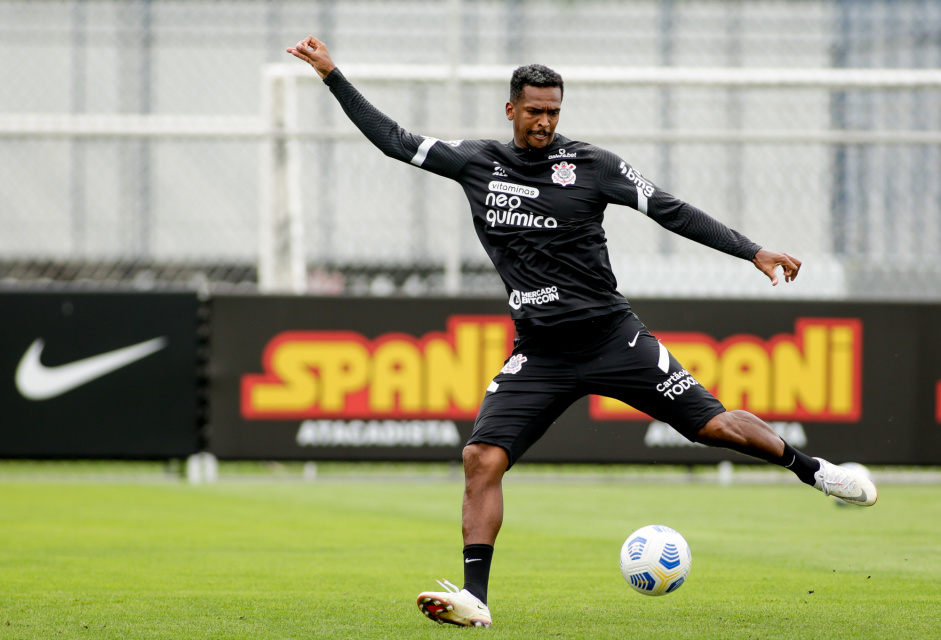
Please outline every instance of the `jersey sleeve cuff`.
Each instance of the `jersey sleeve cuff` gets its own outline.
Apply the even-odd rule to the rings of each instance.
[[[323,79],[323,83],[330,87],[332,87],[345,81],[345,77],[340,70],[339,67],[334,67]]]

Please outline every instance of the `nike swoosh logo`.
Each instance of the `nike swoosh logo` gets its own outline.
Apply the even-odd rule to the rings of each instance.
[[[164,348],[168,342],[165,337],[159,337],[144,342],[58,366],[48,367],[42,364],[41,355],[45,345],[41,338],[34,341],[21,358],[15,374],[15,383],[18,390],[25,398],[32,400],[45,400],[57,397],[140,360]]]
[[[482,561],[482,558],[473,559],[471,558],[467,558],[469,559],[465,559],[465,564],[473,562]]]
[[[868,497],[864,489],[860,489],[860,495],[858,496],[844,497],[843,500],[849,502],[857,502],[864,503],[868,501]]]
[[[639,331],[638,331],[634,338],[628,343],[628,346],[632,348],[634,347],[636,343],[639,336]]]

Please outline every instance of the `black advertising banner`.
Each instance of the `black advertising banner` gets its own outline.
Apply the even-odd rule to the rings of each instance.
[[[918,436],[915,445],[921,452],[921,460],[937,464],[941,459],[941,304],[921,310],[920,327],[921,340],[918,354],[919,368],[917,372],[918,384],[916,390],[915,401],[920,413],[916,415],[917,425],[931,425],[917,430]]]
[[[197,302],[195,294],[24,292],[0,294],[0,457],[39,458],[163,458],[188,456],[199,449],[197,362]]]
[[[459,460],[481,397],[509,354],[515,334],[503,301],[462,299],[376,299],[224,296],[213,299],[209,448],[221,458],[384,460]],[[785,439],[808,453],[841,462],[925,464],[941,463],[941,307],[931,305],[745,301],[633,300],[634,311],[700,383],[710,389],[730,409],[746,409],[764,418]],[[591,396],[575,403],[522,459],[530,461],[711,463],[727,459],[743,462],[749,459],[730,452],[691,444],[667,426],[613,400]],[[685,379],[657,387],[668,398],[683,394]]]

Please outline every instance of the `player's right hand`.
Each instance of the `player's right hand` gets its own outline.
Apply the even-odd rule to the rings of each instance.
[[[299,42],[293,47],[289,47],[285,50],[299,59],[308,63],[317,71],[321,78],[325,78],[336,66],[332,60],[325,44],[312,36],[309,36]]]

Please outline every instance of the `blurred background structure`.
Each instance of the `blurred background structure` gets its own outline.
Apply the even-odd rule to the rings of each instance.
[[[412,1],[244,0],[0,0],[0,286],[130,286],[137,289],[290,290],[326,294],[505,295],[474,235],[462,192],[456,184],[386,158],[357,133],[317,77],[283,50],[310,33],[327,42],[335,59],[370,100],[412,132],[448,139],[512,137],[504,113],[510,69],[536,61],[561,70],[567,85],[560,133],[614,150],[652,181],[763,244],[801,257],[806,263],[798,282],[773,293],[800,298],[941,300],[941,2],[929,0],[416,0]],[[606,223],[615,271],[626,296],[758,297],[773,291],[749,266],[676,238],[628,208],[610,207]]]

